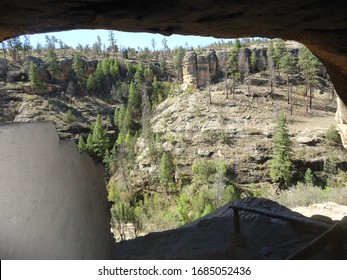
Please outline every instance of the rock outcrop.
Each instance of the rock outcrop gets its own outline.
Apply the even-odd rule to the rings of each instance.
[[[211,80],[211,78],[215,76],[218,70],[218,58],[216,54],[215,50],[211,49],[207,51],[204,51],[201,55],[197,55],[194,51],[188,51],[185,56],[183,60],[183,82],[187,85],[191,85],[199,87],[203,87],[207,85]]]
[[[339,131],[343,145],[347,150],[347,106],[342,102],[340,98],[337,98],[337,110],[336,114],[335,119],[337,123],[337,127]]]

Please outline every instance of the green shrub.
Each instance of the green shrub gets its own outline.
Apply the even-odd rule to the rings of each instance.
[[[68,124],[70,124],[76,121],[76,116],[74,116],[70,108],[63,116],[63,121]]]
[[[341,143],[341,139],[340,135],[338,131],[335,127],[334,125],[330,125],[330,127],[326,130],[325,134],[325,138],[331,146],[332,145],[340,145]]]
[[[308,168],[305,173],[304,180],[305,184],[308,185],[313,185],[314,183],[314,177],[312,172],[310,168]]]

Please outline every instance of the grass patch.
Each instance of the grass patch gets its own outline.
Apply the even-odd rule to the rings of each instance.
[[[273,194],[266,198],[272,199],[285,206],[290,208],[298,206],[308,206],[312,204],[328,202],[332,201],[339,204],[343,205],[347,205],[347,188],[327,188],[323,189],[319,187],[311,185],[307,185],[302,183],[299,183],[294,187],[282,192],[278,195]]]

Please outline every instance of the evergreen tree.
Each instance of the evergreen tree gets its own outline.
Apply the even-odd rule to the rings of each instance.
[[[239,59],[240,47],[241,46],[239,41],[238,38],[235,42],[234,46],[230,54],[228,62],[228,76],[232,78],[232,93],[234,97],[236,83],[237,82],[235,81],[241,77],[241,72],[240,74],[238,63]],[[227,93],[226,98],[228,98],[228,94]]]
[[[78,141],[77,147],[79,151],[79,152],[83,152],[87,150],[87,145],[84,141],[82,136],[79,137],[79,143]]]
[[[270,174],[272,181],[279,184],[279,189],[287,189],[292,178],[293,165],[292,160],[292,148],[291,150],[292,143],[289,136],[286,124],[286,119],[283,113],[279,116],[278,120],[276,132],[273,139],[274,143],[272,160],[270,162]]]
[[[267,54],[267,68],[269,77],[270,95],[271,97],[273,93],[274,75],[274,61],[273,59],[274,55],[274,51],[273,42],[274,41],[270,40],[268,45]]]
[[[139,122],[141,117],[141,96],[134,83],[132,82],[129,87],[129,91],[128,104],[127,108],[129,112],[131,118],[131,122],[134,124]]]
[[[86,85],[86,86],[88,90],[88,91],[92,93],[96,91],[97,85],[96,77],[95,77],[94,73],[90,73],[87,80]]]
[[[30,37],[28,35],[24,35],[24,42],[23,47],[24,57],[26,54],[27,58],[30,54],[30,50],[31,52],[32,47],[30,43]]]
[[[35,65],[32,61],[30,64],[29,71],[29,79],[31,87],[35,90],[43,87],[43,83],[40,80],[38,70],[36,64]]]
[[[52,78],[59,70],[59,64],[57,56],[54,49],[49,47],[46,53],[46,62],[45,62],[47,69],[51,76]]]
[[[272,56],[274,64],[274,67],[275,65],[276,69],[280,69],[279,64],[279,63],[281,59],[287,51],[286,48],[285,43],[283,40],[279,39],[278,38],[275,42]]]
[[[313,173],[312,172],[310,168],[308,168],[305,173],[304,180],[306,185],[313,185],[314,181]]]
[[[251,67],[252,73],[253,73],[257,72],[258,68],[257,70],[257,58],[255,50],[253,49],[251,53]]]
[[[126,110],[126,108],[124,104],[121,104],[120,107],[119,107],[115,110],[114,119],[115,126],[116,126],[120,131],[123,125],[123,121],[125,116]]]
[[[135,130],[134,127],[135,125],[134,118],[133,118],[129,108],[129,106],[127,106],[127,109],[126,109],[122,124],[121,131],[122,132],[125,134],[126,133],[130,130]]]
[[[306,81],[306,97],[307,101],[306,112],[308,112],[308,108],[312,109],[312,87],[316,82],[316,76],[318,72],[318,65],[319,63],[317,58],[310,52],[308,48],[305,47],[301,49],[299,57],[299,66]]]
[[[63,39],[59,39],[59,43],[58,41],[61,55],[63,55],[65,52],[66,46],[64,42],[61,40]]]
[[[241,43],[239,39],[237,38],[236,37],[234,44],[234,49],[238,51],[241,49]]]
[[[76,52],[73,60],[72,69],[73,69],[76,81],[79,88],[80,93],[82,94],[84,93],[84,89],[86,85],[87,79],[84,70],[84,65],[81,54],[78,52]]]
[[[294,57],[287,52],[280,58],[279,63],[279,68],[281,72],[283,72],[286,78],[287,88],[287,99],[288,105],[290,102],[290,86],[289,82],[291,75],[295,74],[294,73],[295,61]]]
[[[157,79],[156,75],[155,77],[154,75],[152,86],[152,93],[151,98],[152,106],[155,107],[157,106],[159,102],[158,103],[159,89],[159,85]]]
[[[10,55],[14,61],[20,61],[20,51],[23,47],[19,37],[15,37],[7,40],[7,45]]]
[[[105,127],[102,123],[100,114],[99,116],[98,114],[95,122],[92,127],[93,127],[92,134],[92,138],[93,146],[92,144],[93,150],[93,152],[98,158],[103,159],[106,150],[110,148],[110,141],[107,135],[107,133]]]
[[[184,48],[180,46],[180,47],[174,50],[174,65],[177,72],[178,81],[183,82],[183,72],[182,63],[185,53],[185,52]]]
[[[174,181],[173,176],[174,178],[174,165],[172,160],[168,153],[164,152],[161,158],[159,168],[159,179],[161,186],[166,188],[168,190],[171,185],[172,185]]]
[[[86,145],[86,152],[88,152],[88,154],[92,156],[94,155],[93,150],[93,137],[92,133],[90,133],[87,138]]]
[[[63,121],[68,124],[70,124],[74,122],[75,120],[76,122],[76,116],[74,116],[71,109],[69,109],[63,116]]]
[[[115,36],[113,31],[109,31],[108,33],[109,47],[112,52],[114,57],[115,57],[116,53],[118,52],[118,48],[116,44],[116,41]]]

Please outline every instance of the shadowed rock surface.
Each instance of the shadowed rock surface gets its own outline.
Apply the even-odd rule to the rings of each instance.
[[[311,228],[305,228],[304,226],[281,220],[247,212],[240,211],[241,231],[241,235],[234,233],[233,212],[228,205],[236,205],[253,207],[287,215],[302,217],[302,215],[292,211],[285,207],[275,202],[265,199],[247,198],[232,202],[218,209],[212,213],[191,223],[176,229],[157,233],[151,233],[145,236],[130,240],[121,242],[116,244],[113,251],[113,258],[116,259],[284,259],[292,254],[319,235],[319,232]],[[329,250],[324,250],[313,258],[322,259],[330,259],[331,257]]]

